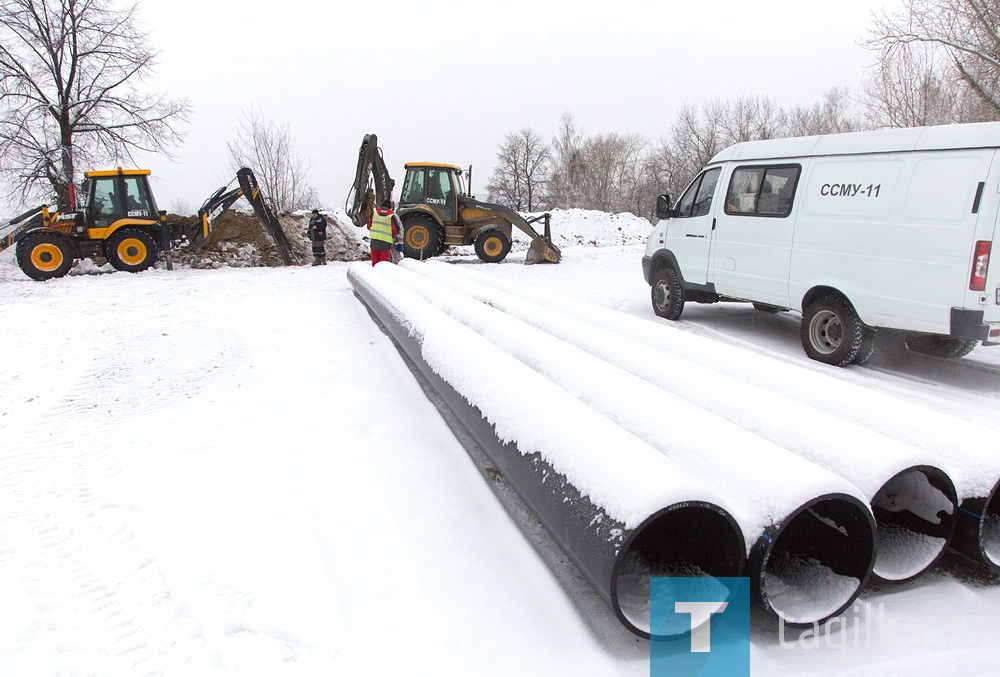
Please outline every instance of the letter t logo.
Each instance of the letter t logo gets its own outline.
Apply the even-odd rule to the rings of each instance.
[[[724,612],[729,602],[675,602],[674,606],[675,613],[685,613],[690,614],[691,634],[691,652],[696,653],[706,653],[711,651],[711,625],[708,621],[713,614]]]

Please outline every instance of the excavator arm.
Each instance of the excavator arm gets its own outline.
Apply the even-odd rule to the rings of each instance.
[[[391,198],[394,182],[390,176],[375,134],[366,134],[360,149],[355,179],[345,205],[345,209],[352,222],[359,227],[365,227],[376,206]]]
[[[245,167],[238,170],[236,179],[238,186],[230,189],[232,182],[220,188],[207,199],[198,211],[198,222],[183,226],[183,233],[192,249],[197,249],[204,245],[210,237],[217,219],[239,199],[244,196],[249,202],[258,218],[275,243],[280,257],[285,265],[293,265],[295,262],[288,239],[270,206],[261,191],[254,174],[251,169]]]

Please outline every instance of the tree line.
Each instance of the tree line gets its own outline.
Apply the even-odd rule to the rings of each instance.
[[[876,15],[863,44],[877,56],[856,94],[846,87],[832,87],[814,105],[782,108],[770,96],[743,96],[728,100],[719,99],[682,105],[667,135],[653,143],[642,134],[613,132],[589,135],[579,128],[571,113],[564,114],[551,141],[530,127],[508,134],[498,148],[496,167],[487,188],[491,200],[520,211],[538,211],[556,208],[582,208],[652,217],[656,195],[667,193],[676,197],[715,154],[737,142],[886,128],[1000,120],[1000,2],[996,0],[906,0],[900,13]]]
[[[508,134],[498,149],[496,168],[487,187],[493,200],[522,211],[578,207],[651,216],[655,195],[666,192],[676,196],[715,153],[739,141],[858,130],[1000,119],[1000,0],[904,0],[901,12],[876,16],[863,42],[878,58],[856,94],[836,86],[811,106],[783,109],[768,95],[684,104],[667,134],[655,143],[637,133],[586,134],[569,114],[564,115],[553,138],[547,139],[529,127]],[[145,91],[141,85],[158,59],[137,17],[137,3],[112,0],[0,0],[0,177],[11,189],[5,197],[22,202],[53,195],[61,210],[70,206],[70,187],[79,179],[80,169],[125,161],[133,163],[137,150],[169,154],[170,147],[182,141],[192,110],[188,101]],[[258,109],[247,111],[228,145],[232,168],[251,163],[279,210],[302,208],[315,201],[316,191],[307,183],[308,167],[296,153],[289,128],[266,120]]]
[[[188,101],[145,90],[143,84],[156,65],[158,55],[138,17],[138,3],[109,0],[0,0],[0,177],[9,189],[1,197],[22,205],[53,198],[61,211],[71,207],[71,190],[85,170],[108,164],[134,164],[137,151],[156,152],[170,157],[170,148],[184,140],[184,127],[193,111]],[[233,175],[240,166],[252,166],[263,189],[280,212],[314,205],[317,192],[307,183],[308,165],[295,152],[290,129],[266,119],[258,108],[245,113],[227,146]]]

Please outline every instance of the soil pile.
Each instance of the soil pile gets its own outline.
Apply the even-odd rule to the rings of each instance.
[[[257,217],[251,212],[228,210],[216,220],[208,244],[196,251],[175,251],[173,256],[175,264],[197,268],[245,267],[278,267],[283,265],[274,242]],[[368,259],[368,247],[367,230],[357,228],[339,211],[324,214],[329,222],[326,245],[327,259],[331,261],[352,261]],[[278,220],[291,246],[293,257],[300,265],[312,263],[311,245],[307,233],[309,212],[279,215]],[[197,224],[198,218],[168,214],[167,223]]]

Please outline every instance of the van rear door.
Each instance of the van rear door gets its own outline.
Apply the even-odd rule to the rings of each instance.
[[[984,310],[984,321],[991,325],[989,342],[1000,342],[1000,251],[997,244],[997,233],[1000,227],[1000,152],[996,152],[987,179],[976,186],[976,191],[971,209],[978,214],[969,265],[969,282],[966,294],[965,309]]]

